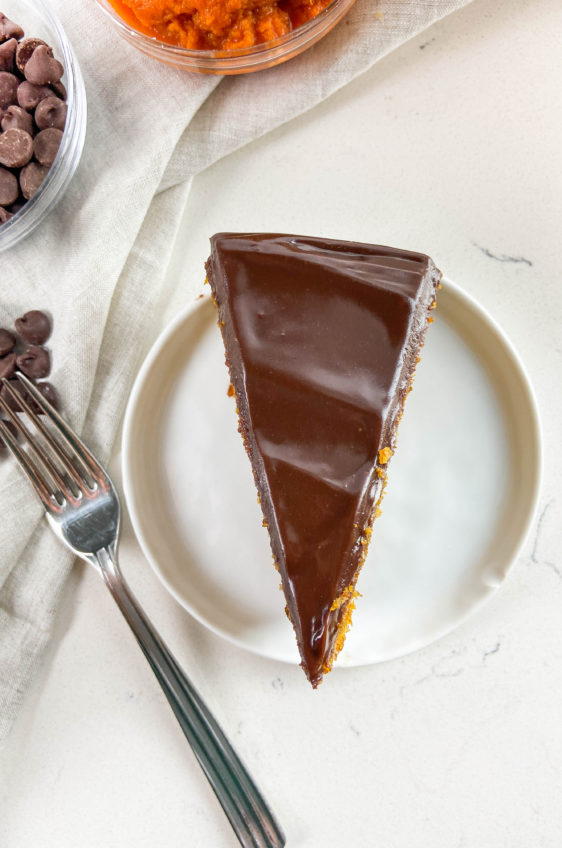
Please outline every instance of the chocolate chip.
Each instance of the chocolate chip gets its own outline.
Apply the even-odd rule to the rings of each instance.
[[[0,167],[0,205],[4,207],[9,206],[16,201],[19,195],[19,186],[18,181],[14,174],[4,168]]]
[[[18,432],[15,426],[12,422],[5,419],[1,419],[3,426],[4,424],[15,440],[16,438],[17,440]],[[4,452],[8,449],[1,435],[0,436],[0,451]]]
[[[45,166],[50,167],[53,163],[59,149],[63,134],[60,129],[52,128],[48,128],[41,131],[35,138],[33,144],[34,156],[39,163]]]
[[[52,405],[54,409],[59,410],[59,402],[58,395],[54,387],[51,383],[47,382],[36,383],[36,388],[40,391],[44,398]],[[43,414],[41,409],[38,406],[39,414]]]
[[[21,411],[21,406],[16,399],[13,398],[6,386],[2,386],[0,390],[0,395],[9,408],[15,411]],[[19,395],[27,401],[28,394],[27,391],[21,382],[17,379],[9,380],[9,386]]]
[[[0,13],[0,43],[12,38],[18,39],[23,38],[25,32],[21,28],[2,13]]]
[[[37,107],[42,100],[53,96],[52,90],[46,86],[40,86],[34,85],[28,81],[24,81],[19,86],[17,92],[17,101],[20,106],[27,111],[31,111]]]
[[[4,109],[17,102],[17,92],[19,84],[19,79],[14,74],[4,71],[0,71],[0,108]]]
[[[13,38],[0,44],[0,71],[14,72],[15,68],[15,55],[18,42],[15,38]]]
[[[31,56],[25,65],[24,72],[26,79],[33,84],[42,85],[59,82],[64,72],[64,67],[59,61],[55,59],[51,48],[44,45],[39,45],[33,52]]]
[[[26,313],[15,321],[15,327],[17,332],[25,342],[35,345],[43,345],[47,340],[51,333],[51,323],[50,319],[44,312],[37,310],[31,310]]]
[[[0,328],[0,357],[4,356],[11,352],[14,348],[16,344],[16,336],[10,331],[4,328]]]
[[[21,167],[27,164],[33,156],[33,141],[30,134],[21,129],[14,128],[8,130],[0,135],[0,164],[12,168]]]
[[[0,206],[0,225],[4,224],[5,223],[12,217],[12,213]]]
[[[0,121],[0,126],[3,131],[15,128],[22,129],[31,135],[33,134],[33,119],[31,115],[19,106],[11,105],[5,111]]]
[[[31,162],[21,170],[19,180],[22,193],[25,198],[29,200],[33,197],[42,184],[47,174],[49,169],[35,162]]]
[[[48,376],[51,366],[49,353],[45,348],[34,345],[31,345],[21,354],[17,358],[17,367],[28,377],[32,379],[39,379]]]
[[[19,42],[16,54],[16,63],[17,67],[22,74],[24,74],[26,64],[33,54],[37,47],[42,46],[46,47],[50,52],[51,57],[52,55],[52,51],[45,42],[37,38],[28,38]]]
[[[63,131],[66,122],[67,110],[67,104],[57,97],[51,96],[42,100],[38,105],[35,114],[35,121],[39,129],[56,128]]]
[[[8,379],[14,375],[16,368],[16,354],[11,352],[1,358],[0,359],[0,380],[4,378]]]
[[[63,100],[67,100],[67,92],[64,84],[60,80],[55,83],[51,83],[51,87],[57,96]]]

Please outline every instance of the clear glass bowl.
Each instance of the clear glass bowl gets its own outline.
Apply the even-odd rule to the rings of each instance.
[[[31,233],[47,216],[63,195],[79,163],[85,138],[87,115],[86,93],[81,72],[72,48],[60,22],[45,0],[2,0],[2,13],[23,27],[26,37],[42,37],[53,49],[56,58],[63,63],[65,70],[63,81],[67,89],[67,119],[61,144],[55,160],[39,190],[15,215],[0,227],[0,252],[9,248]]]
[[[315,17],[285,36],[248,48],[220,51],[192,50],[168,44],[151,37],[137,30],[123,19],[119,15],[108,0],[96,0],[100,6],[109,17],[122,37],[149,56],[176,68],[195,72],[226,75],[247,73],[266,69],[292,58],[310,47],[330,31],[354,4],[355,0],[335,0]]]

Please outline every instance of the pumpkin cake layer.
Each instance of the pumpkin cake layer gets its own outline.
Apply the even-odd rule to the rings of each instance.
[[[290,235],[221,233],[213,236],[207,274],[218,309],[228,368],[237,401],[240,430],[250,458],[275,562],[281,577],[288,615],[295,631],[304,670],[313,686],[317,686],[341,649],[353,610],[356,584],[386,480],[386,468],[395,446],[396,432],[417,363],[441,275],[426,255],[374,245]]]

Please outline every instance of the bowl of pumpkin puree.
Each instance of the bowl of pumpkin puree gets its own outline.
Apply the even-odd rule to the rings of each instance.
[[[232,74],[246,73],[268,68],[294,57],[315,43],[332,29],[351,7],[356,0],[96,0],[124,38],[147,55],[177,68],[203,73]]]

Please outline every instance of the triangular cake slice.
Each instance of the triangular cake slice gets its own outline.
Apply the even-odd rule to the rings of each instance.
[[[388,461],[394,451],[396,432],[430,318],[441,274],[426,255],[373,245],[291,235],[223,233],[213,236],[206,272],[218,310],[228,367],[237,402],[240,430],[250,458],[275,561],[286,598],[286,611],[294,627],[304,670],[314,688],[320,683],[342,646],[354,606],[355,588],[384,488]]]

